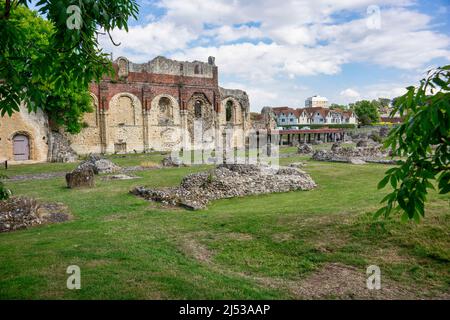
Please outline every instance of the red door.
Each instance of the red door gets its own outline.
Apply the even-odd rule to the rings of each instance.
[[[14,160],[19,161],[29,160],[30,156],[29,147],[29,140],[27,136],[18,134],[20,135],[18,135],[14,136],[13,141],[13,146]]]

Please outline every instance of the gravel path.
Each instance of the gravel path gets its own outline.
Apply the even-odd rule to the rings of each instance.
[[[10,177],[4,181],[16,182],[20,181],[41,180],[46,180],[55,178],[60,177],[65,177],[66,173],[67,172],[47,172],[49,173],[30,174],[18,175]],[[134,166],[130,167],[127,167],[123,168],[120,172],[124,173],[128,173],[140,171],[151,170],[158,169],[156,168],[147,168],[139,166]]]

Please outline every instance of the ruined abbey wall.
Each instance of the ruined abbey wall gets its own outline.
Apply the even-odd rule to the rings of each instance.
[[[99,83],[93,83],[90,88],[93,108],[93,112],[84,115],[84,127],[79,134],[73,135],[65,133],[61,128],[58,133],[49,128],[47,117],[41,111],[31,114],[22,106],[21,111],[14,114],[11,118],[7,116],[0,118],[0,161],[26,158],[22,153],[28,152],[27,160],[40,162],[45,161],[70,161],[75,158],[74,152],[79,155],[94,153],[123,153],[144,152],[152,150],[163,151],[171,151],[181,146],[181,142],[189,142],[188,148],[200,147],[194,143],[194,125],[202,124],[201,137],[195,142],[207,143],[209,147],[216,148],[215,142],[211,138],[211,133],[222,136],[225,131],[229,134],[227,145],[233,147],[244,147],[246,131],[250,128],[249,102],[247,94],[243,91],[222,89],[218,84],[218,69],[212,56],[207,63],[197,61],[191,62],[181,62],[158,57],[147,63],[139,64],[133,63],[122,57],[113,62],[118,75],[114,78],[105,78]]]
[[[91,90],[95,112],[87,115],[85,121],[87,126],[79,135],[69,136],[72,147],[78,154],[99,153],[118,153],[141,152],[152,150],[169,151],[180,145],[182,138],[194,140],[194,121],[201,122],[203,131],[222,132],[227,129],[233,129],[232,146],[241,147],[245,144],[245,134],[249,127],[249,106],[248,97],[245,92],[238,90],[227,90],[218,87],[218,71],[211,57],[208,63],[198,62],[180,62],[158,57],[148,63],[140,64],[131,63],[124,58],[117,59],[115,65],[118,75],[117,79],[105,79],[98,84],[92,84]],[[231,118],[226,116],[227,104],[231,106]]]

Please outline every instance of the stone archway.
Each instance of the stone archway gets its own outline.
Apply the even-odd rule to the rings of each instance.
[[[198,136],[202,136],[206,131],[210,132],[214,130],[215,120],[215,112],[213,108],[212,104],[208,99],[203,93],[194,93],[189,100],[187,104],[187,129],[191,137],[192,142],[194,138],[194,124],[199,130],[201,125],[202,134]],[[197,142],[194,143],[197,144]]]
[[[232,97],[228,97],[224,99],[223,99],[221,105],[222,103],[221,114],[221,123],[225,125],[241,125],[244,121],[243,116],[243,112],[242,107],[238,100]]]
[[[126,153],[134,151],[141,152],[145,150],[144,141],[143,110],[142,105],[138,97],[130,93],[123,92],[117,94],[110,100],[108,114],[108,125],[109,149],[115,153]]]
[[[149,144],[154,148],[161,150],[172,150],[174,146],[178,146],[181,142],[182,134],[180,129],[181,127],[181,118],[179,102],[174,96],[167,94],[160,94],[153,98],[151,102],[151,107],[149,111],[149,124],[150,128]]]
[[[83,120],[87,127],[97,127],[99,122],[98,111],[99,102],[97,96],[91,92],[90,91],[90,95],[92,99],[92,107],[93,111],[89,113],[85,113],[83,117]]]
[[[156,124],[159,126],[165,126],[180,125],[180,109],[179,104],[176,98],[170,95],[166,94],[160,94],[154,98],[151,102],[150,116],[150,120],[152,124]]]

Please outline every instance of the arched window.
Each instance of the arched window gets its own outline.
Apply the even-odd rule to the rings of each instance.
[[[196,118],[201,118],[202,116],[202,109],[203,103],[199,100],[198,99],[195,103],[194,107],[195,117]]]
[[[229,100],[226,104],[226,122],[232,122],[233,112],[233,102]]]

